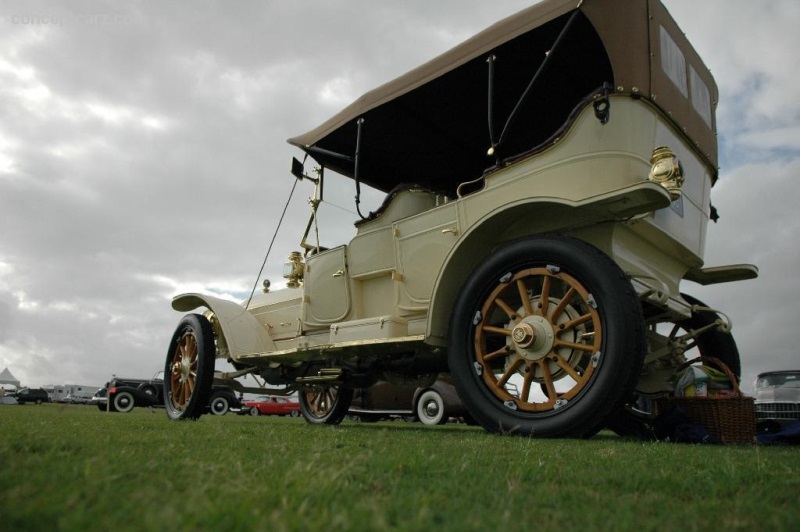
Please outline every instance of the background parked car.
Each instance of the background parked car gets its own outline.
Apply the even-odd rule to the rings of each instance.
[[[163,372],[158,372],[150,379],[113,378],[103,389],[99,390],[91,400],[102,411],[120,412],[125,413],[129,412],[135,407],[163,407]],[[209,412],[216,415],[223,415],[232,409],[238,409],[242,406],[233,389],[227,386],[213,386],[211,396],[206,407]]]
[[[761,373],[755,379],[755,404],[758,432],[776,432],[784,425],[794,421],[800,420],[800,370],[794,371],[777,371]]]
[[[297,417],[300,413],[300,405],[296,400],[288,398],[264,395],[251,400],[244,400],[241,413],[248,413],[253,416],[264,415],[272,415]]]
[[[59,402],[70,404],[87,404],[90,402],[90,398],[78,395],[68,394],[62,398]]]
[[[383,380],[368,388],[356,390],[348,414],[349,418],[364,421],[375,421],[397,417],[401,417],[408,420],[418,420],[427,425],[445,424],[452,417],[468,417],[467,412],[459,397],[455,388],[449,380],[439,378],[429,386],[420,387],[396,385]]]
[[[44,389],[38,388],[21,388],[14,394],[18,404],[32,403],[39,404],[51,402],[50,397]]]

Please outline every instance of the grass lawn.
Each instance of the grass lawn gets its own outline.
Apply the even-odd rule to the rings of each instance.
[[[347,421],[334,427],[308,425],[301,419],[227,415],[223,417],[205,416],[196,422],[169,422],[162,410],[135,409],[131,414],[107,414],[92,406],[52,405],[0,405],[0,530],[19,530],[369,530],[795,530],[800,519],[800,450],[791,447],[709,446],[627,441],[605,432],[590,440],[540,440],[486,434],[482,429],[452,424],[434,428],[400,421],[370,424]]]

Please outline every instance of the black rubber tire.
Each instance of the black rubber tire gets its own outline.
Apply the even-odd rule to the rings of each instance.
[[[216,348],[212,328],[207,318],[198,314],[187,314],[179,323],[170,343],[165,363],[163,396],[165,408],[169,418],[175,420],[197,419],[205,413],[212,389]]]
[[[132,393],[127,391],[122,391],[114,394],[112,406],[114,410],[121,413],[127,413],[133,410],[135,406],[135,401],[134,397]]]
[[[472,416],[468,413],[467,413],[463,415],[463,420],[466,425],[471,426],[478,426],[478,424]]]
[[[346,416],[353,398],[354,390],[350,388],[345,388],[338,386],[312,386],[305,390],[301,390],[299,394],[299,402],[302,414],[306,421],[311,424],[335,425],[341,423]]]
[[[419,396],[415,410],[420,421],[425,425],[441,425],[446,423],[448,419],[443,398],[437,391],[430,389],[426,389]]]
[[[290,413],[290,417],[295,418],[300,416],[300,411],[298,410],[292,410]]]
[[[490,432],[542,437],[590,437],[604,427],[607,416],[621,409],[623,399],[629,397],[642,366],[645,349],[644,324],[641,306],[629,279],[616,263],[595,247],[576,238],[560,235],[542,235],[513,242],[495,251],[470,274],[456,300],[450,322],[448,363],[458,392],[473,419]],[[515,275],[524,281],[523,289],[529,284],[527,274],[536,283],[548,278],[555,291],[548,294],[546,305],[548,310],[559,289],[567,294],[566,286],[578,286],[578,290],[567,298],[571,312],[584,312],[591,317],[588,323],[601,334],[581,333],[580,341],[593,342],[571,352],[568,363],[581,382],[565,393],[553,390],[541,404],[526,403],[532,392],[524,399],[503,394],[489,383],[497,370],[489,366],[513,362],[519,347],[509,333],[510,351],[482,367],[476,347],[483,333],[486,345],[479,348],[487,351],[491,331],[485,328],[498,313],[500,298],[512,293]],[[564,308],[556,315],[557,305],[550,316],[545,311],[540,322],[544,328],[552,327],[550,319],[563,320]],[[535,286],[524,291],[530,304],[543,299]],[[558,356],[554,348],[541,360],[541,367],[556,363]],[[530,319],[537,311],[530,309],[517,316],[509,315],[509,319]],[[570,324],[565,330],[575,336],[580,331]],[[556,338],[565,331],[555,326],[552,332]],[[529,371],[535,362],[522,361]],[[551,383],[558,373],[549,369]],[[519,305],[524,305],[524,299],[518,290]],[[587,294],[576,298],[581,291]]]
[[[261,415],[261,414],[257,407],[254,406],[250,408],[248,412],[250,416],[257,417]]]
[[[226,394],[214,394],[211,398],[209,402],[209,408],[210,412],[214,415],[221,416],[227,414],[230,409],[230,400]]]
[[[738,380],[741,376],[741,364],[739,351],[732,334],[718,329],[713,329],[703,334],[697,338],[697,347],[701,356],[710,356],[718,359],[729,367]],[[715,322],[720,317],[715,313],[708,311],[694,312],[690,318],[678,323],[685,329],[699,329]],[[689,304],[706,307],[706,304],[693,297],[686,294],[680,294]]]

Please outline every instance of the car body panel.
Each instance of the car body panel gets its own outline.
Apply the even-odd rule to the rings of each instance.
[[[18,404],[33,403],[38,404],[51,402],[51,399],[45,390],[40,388],[30,388],[22,387],[13,396],[15,397]]]
[[[800,370],[782,371],[765,372],[758,375],[755,380],[755,406],[757,420],[760,424],[766,422],[775,422],[781,424],[786,424],[800,419]]]
[[[242,413],[246,413],[252,409],[256,409],[260,415],[274,415],[281,416],[292,415],[297,416],[300,411],[300,406],[298,402],[284,397],[261,396],[255,399],[242,401]]]
[[[445,418],[464,416],[468,413],[453,385],[447,378],[440,378],[429,385],[421,386],[414,386],[394,384],[386,381],[381,381],[368,388],[356,390],[351,407],[348,412],[350,416],[373,420],[380,419],[388,419],[394,417],[417,418],[417,403],[422,393],[428,390],[434,390],[442,397],[445,410],[444,414]]]

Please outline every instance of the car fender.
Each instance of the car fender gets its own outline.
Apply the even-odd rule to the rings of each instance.
[[[127,392],[131,394],[134,400],[134,406],[139,407],[161,405],[161,400],[157,397],[152,396],[135,387],[127,386],[113,386],[113,392],[109,393],[110,401],[113,401],[116,395],[122,392]]]
[[[211,296],[193,293],[178,295],[172,301],[172,308],[181,312],[189,312],[200,307],[206,307],[216,316],[227,346],[231,358],[236,361],[241,357],[246,355],[261,354],[274,351],[276,347],[266,328],[247,310],[239,304]]]
[[[487,257],[498,244],[533,235],[550,232],[565,232],[605,221],[616,221],[670,206],[671,199],[664,188],[651,182],[644,181],[606,194],[587,197],[577,201],[553,197],[527,198],[509,203],[502,208],[489,213],[472,224],[450,251],[441,267],[434,285],[427,319],[426,342],[432,345],[446,346],[449,322],[453,304],[462,286],[473,269]]]

